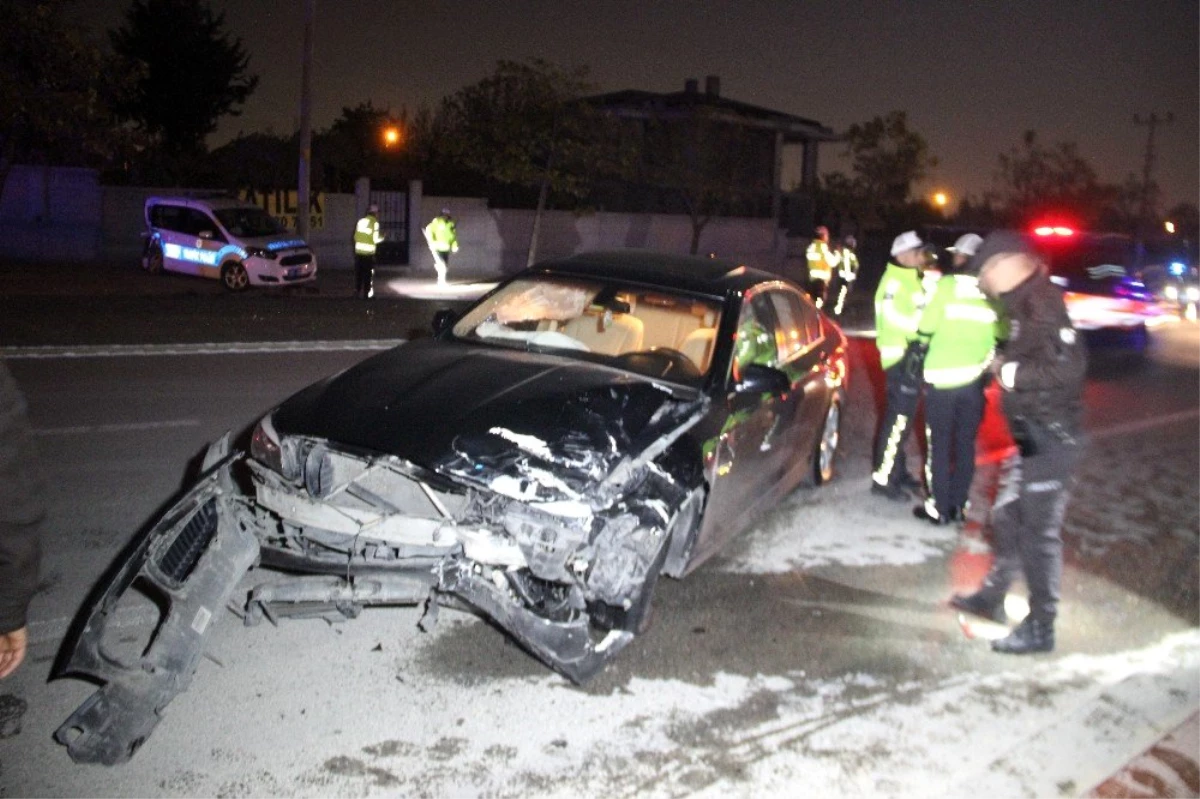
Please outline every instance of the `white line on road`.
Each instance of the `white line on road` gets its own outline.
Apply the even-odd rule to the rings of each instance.
[[[180,419],[151,422],[100,424],[94,425],[83,425],[53,428],[38,428],[33,430],[35,435],[43,436],[145,431],[149,430],[199,426],[201,422],[197,419]]]
[[[1093,440],[1100,440],[1186,421],[1200,418],[1200,409],[1190,409],[1183,411],[1114,425],[1088,433]]]
[[[245,342],[150,345],[107,345],[0,347],[0,359],[30,359],[165,356],[175,355],[216,355],[298,353],[336,351],[365,351],[390,349],[406,341],[406,339],[368,339],[362,340],[326,341]]]

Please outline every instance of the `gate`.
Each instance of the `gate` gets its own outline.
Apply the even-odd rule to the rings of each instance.
[[[406,192],[372,190],[369,194],[369,202],[379,205],[380,232],[384,238],[377,250],[376,260],[378,265],[407,265],[409,261],[408,220],[408,196]]]

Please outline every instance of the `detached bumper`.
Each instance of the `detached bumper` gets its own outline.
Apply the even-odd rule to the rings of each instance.
[[[228,435],[210,448],[201,478],[161,520],[135,541],[98,585],[77,616],[52,673],[52,679],[72,676],[103,684],[55,731],[55,739],[66,746],[73,761],[111,765],[127,761],[151,733],[169,702],[187,688],[201,658],[208,633],[241,577],[256,563],[260,548],[253,530],[253,519],[238,500],[229,468],[242,454],[229,455]],[[103,650],[102,642],[122,595],[133,589],[135,582],[160,605],[162,612],[150,643],[135,664],[124,663]]]

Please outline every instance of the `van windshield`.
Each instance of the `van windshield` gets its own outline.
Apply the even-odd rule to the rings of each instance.
[[[254,207],[216,209],[215,215],[230,234],[237,237],[253,238],[277,235],[287,231],[272,217],[260,208]]]

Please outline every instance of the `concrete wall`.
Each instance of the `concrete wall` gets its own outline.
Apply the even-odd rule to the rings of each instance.
[[[153,187],[101,187],[94,170],[17,166],[12,168],[0,199],[0,256],[39,261],[95,260],[136,262],[140,256],[144,229],[143,208],[146,197],[212,193],[200,190]],[[529,210],[489,209],[484,199],[422,196],[420,182],[415,182],[409,193],[418,209],[410,216],[410,272],[433,274],[433,262],[419,230],[445,206],[456,216],[461,250],[451,260],[451,277],[497,277],[511,274],[524,267],[535,213]],[[682,215],[607,213],[578,214],[550,210],[543,215],[539,239],[538,260],[598,249],[645,249],[678,254],[687,254],[691,239],[690,219]],[[769,218],[716,218],[705,227],[700,240],[700,251],[778,272],[787,268],[787,241]],[[355,194],[325,194],[322,227],[312,229],[309,239],[322,269],[349,269],[353,266],[352,240],[357,214]]]
[[[678,254],[688,254],[692,235],[690,219],[683,215],[609,213],[603,212],[581,215],[563,211],[547,211],[543,216],[539,237],[538,261],[598,249],[645,249]],[[495,276],[512,274],[525,266],[535,211],[528,210],[488,209],[483,199],[424,196],[419,222],[422,226],[446,207],[456,219],[460,250],[450,261],[450,276]],[[707,225],[701,235],[699,252],[739,261],[773,271],[780,270],[787,244],[770,219],[746,218],[716,218]],[[421,238],[417,238],[410,251],[411,270],[433,274],[433,259]]]
[[[0,199],[0,251],[5,257],[32,260],[91,260],[97,257],[99,249],[99,223],[102,193],[96,171],[90,169],[15,165],[9,170]]]

